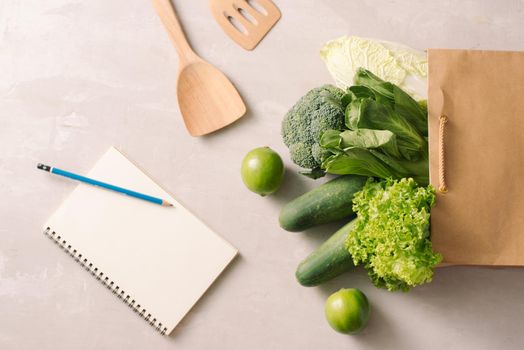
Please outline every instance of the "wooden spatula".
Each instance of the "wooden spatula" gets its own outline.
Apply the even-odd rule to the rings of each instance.
[[[201,136],[217,130],[233,122],[243,116],[246,111],[245,105],[236,89],[223,73],[213,66],[199,57],[192,49],[186,39],[170,0],[152,0],[154,7],[166,29],[179,56],[179,66],[177,82],[177,96],[180,109],[187,129],[192,136]]]
[[[270,0],[210,0],[210,7],[213,15],[226,34],[244,49],[253,50],[281,17],[281,13],[277,6]]]

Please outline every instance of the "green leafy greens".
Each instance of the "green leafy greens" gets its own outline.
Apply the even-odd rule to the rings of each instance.
[[[396,84],[413,95],[426,96],[427,79],[427,58],[424,53],[395,43],[380,41],[352,36],[346,36],[327,42],[321,50],[320,55],[338,86],[344,89],[352,85],[357,69],[362,67],[375,73],[382,79]]]
[[[323,154],[321,168],[331,174],[353,174],[383,178],[396,178],[412,177],[421,185],[427,185],[429,181],[428,169],[427,118],[427,108],[424,103],[419,103],[396,85],[384,81],[365,69],[359,69],[355,77],[355,85],[349,87],[344,96],[340,98],[340,106],[345,112],[345,124],[346,130],[325,130],[320,139],[320,146],[327,151]]]
[[[431,242],[429,238],[429,227],[430,209],[435,201],[435,192],[432,186],[424,187],[418,187],[414,180],[410,178],[398,180],[385,180],[377,181],[370,178],[361,191],[355,194],[353,201],[353,209],[357,214],[354,227],[346,241],[346,247],[351,255],[355,265],[363,264],[366,268],[373,283],[378,287],[385,288],[391,291],[401,290],[408,291],[411,287],[432,281],[433,269],[442,259],[441,255],[433,252]]]

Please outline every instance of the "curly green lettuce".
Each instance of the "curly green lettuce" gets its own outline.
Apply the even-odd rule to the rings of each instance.
[[[385,288],[391,291],[401,290],[408,291],[411,287],[432,281],[433,269],[443,258],[440,254],[433,252],[429,235],[430,208],[435,204],[435,192],[433,186],[419,187],[413,179],[404,178],[400,180],[387,180],[377,181],[370,178],[361,191],[355,194],[353,201],[353,209],[358,215],[355,224],[346,241],[346,247],[352,256],[355,265],[364,264],[372,281],[378,287]]]

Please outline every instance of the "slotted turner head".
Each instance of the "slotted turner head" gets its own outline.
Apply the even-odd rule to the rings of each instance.
[[[271,29],[280,18],[281,14],[277,6],[270,0],[210,0],[210,6],[213,16],[228,36],[245,49],[249,50],[253,50]]]

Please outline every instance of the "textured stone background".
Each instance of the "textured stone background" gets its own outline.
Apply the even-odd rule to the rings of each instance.
[[[315,184],[297,175],[279,135],[280,120],[289,107],[310,88],[331,80],[317,53],[326,40],[347,34],[397,41],[420,49],[434,47],[524,50],[524,1],[314,1],[276,1],[283,13],[282,20],[254,52],[244,51],[225,36],[212,18],[206,1],[175,1],[187,33],[197,52],[223,70],[236,84],[248,106],[250,114],[234,125],[207,138],[190,138],[183,127],[175,96],[177,56],[149,1],[127,0],[0,0],[0,349],[337,349],[520,349],[523,343],[524,269],[448,268],[437,271],[434,282],[406,294],[392,294],[372,287],[363,271],[349,274],[319,288],[301,288],[294,280],[295,265],[338,227],[334,225],[302,233],[288,234],[279,228],[276,217],[282,204]],[[40,161],[85,173],[110,144],[120,148],[182,202],[240,250],[241,255],[184,320],[171,337],[161,337],[42,235],[41,225],[76,184],[36,172],[35,164]],[[239,164],[244,154],[255,146],[269,145],[283,155],[289,168],[283,190],[273,197],[261,199],[245,190],[239,178]],[[368,328],[355,338],[334,333],[323,319],[323,304],[327,295],[341,287],[359,287],[369,296],[374,310]]]

